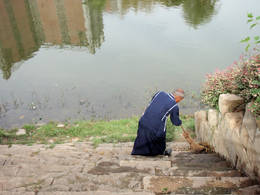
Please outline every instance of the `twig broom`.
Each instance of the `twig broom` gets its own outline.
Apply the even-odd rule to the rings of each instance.
[[[192,139],[190,135],[183,127],[182,125],[181,127],[183,131],[183,135],[186,140],[189,144],[192,151],[198,153],[200,153],[204,151],[207,152],[213,152],[214,150],[209,144],[204,142],[198,143],[197,143]]]

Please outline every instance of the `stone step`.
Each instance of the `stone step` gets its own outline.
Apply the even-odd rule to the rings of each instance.
[[[180,170],[189,170],[187,169],[194,170],[202,170],[219,171],[224,171],[233,170],[232,166],[231,168],[229,162],[225,161],[222,161],[214,163],[207,163],[205,162],[203,163],[191,161],[185,161],[187,162],[179,163],[172,163],[172,167],[176,167]]]
[[[36,195],[154,195],[154,193],[148,192],[118,192],[102,191],[87,191],[83,192],[40,192]]]
[[[247,188],[242,188],[232,192],[232,195],[259,195],[260,193],[260,185],[252,185],[254,186],[245,187]]]
[[[120,165],[121,167],[125,167],[142,168],[149,168],[153,167],[152,168],[156,167],[161,168],[170,168],[171,166],[171,161],[167,160],[169,161],[164,160],[166,161],[160,161],[144,160],[122,160],[120,161]]]
[[[116,192],[102,191],[98,191],[80,192],[72,192],[74,191],[68,192],[61,191],[58,191],[54,192],[38,192],[37,195],[156,195],[155,193],[145,192]],[[0,192],[0,195],[36,195],[36,193],[34,192]],[[221,195],[231,195],[229,194],[218,194]],[[182,194],[175,194],[174,192],[174,195],[184,195]],[[184,194],[187,195],[195,195],[193,194]],[[205,195],[203,194],[195,194],[198,195]]]
[[[38,192],[37,195],[154,195],[154,193],[150,192],[119,192],[101,191],[86,191],[82,192],[70,191],[71,192],[62,191],[48,192],[50,191],[46,192]],[[33,192],[20,192],[0,191],[0,195],[34,195],[37,193]]]
[[[190,151],[173,151],[172,154],[173,157],[176,158],[195,158],[193,157],[202,158],[216,158],[216,157],[220,158],[220,156],[216,153],[194,153]]]
[[[53,179],[53,178],[46,175],[47,176],[31,177],[0,177],[0,192],[3,191],[18,191],[23,190],[24,192],[26,188],[31,186],[35,186],[39,185],[44,186],[48,186],[52,183]]]
[[[189,152],[174,152],[172,156],[169,159],[173,161],[178,160],[176,161],[182,162],[180,161],[195,160],[203,162],[206,160],[209,162],[214,162],[223,161],[226,159],[221,158],[218,154],[214,153],[196,154]]]
[[[220,157],[219,156],[219,155],[215,153],[201,154],[196,154],[189,152],[182,152],[176,151],[171,153],[173,154],[169,157],[161,155],[153,157],[143,156],[137,156],[139,155],[133,156],[129,156],[129,158],[123,159],[120,160],[143,160],[156,161],[160,160],[161,161],[168,161],[177,162],[181,163],[185,161],[197,161],[201,163],[205,162],[215,162],[226,161]]]
[[[181,170],[177,167],[172,167],[168,169],[161,169],[155,168],[155,175],[158,176],[177,176],[196,177],[240,177],[242,176],[240,172],[236,170],[219,171],[201,170],[194,170],[186,169],[188,170],[183,169]]]
[[[247,186],[254,185],[253,181],[246,177],[224,177],[220,178],[214,177],[181,177],[169,176],[171,177],[163,176],[145,176],[143,180],[144,189],[151,192],[158,193],[168,193],[191,194],[230,194],[234,190]]]
[[[201,161],[200,159],[186,160],[181,161],[175,160],[176,161],[164,160],[160,160],[156,161],[147,159],[148,160],[142,159],[144,160],[121,160],[120,162],[120,166],[138,168],[149,168],[168,169],[176,170],[177,169],[186,171],[189,170],[199,170],[220,171],[226,171],[233,170],[233,169],[227,161],[219,160],[220,161],[210,162],[207,163],[207,160]]]
[[[4,191],[0,191],[0,195],[35,195],[35,192],[16,192]]]
[[[1,167],[0,168],[0,178],[3,177],[30,177],[42,175],[51,173],[55,174],[56,173],[69,173],[73,172],[74,173],[85,172],[95,167],[95,163],[93,162],[89,162],[87,163],[83,163],[76,166],[70,166],[47,164],[41,163],[30,165],[32,164],[26,164],[22,163],[18,165],[9,165]]]
[[[194,154],[187,152],[183,152],[185,153],[179,153],[174,156],[171,160],[172,160],[172,166],[176,166],[180,168],[181,169],[186,169],[188,168],[194,170],[194,169],[197,170],[202,169],[214,171],[222,171],[231,170],[233,169],[230,164],[230,163],[219,157],[216,153],[206,154]]]
[[[174,151],[188,151],[190,148],[189,144],[186,142],[169,142],[171,143],[167,143],[167,148],[170,148]]]
[[[54,192],[38,192],[37,195],[156,195],[155,193],[147,192],[118,192],[100,191],[93,191],[79,192],[75,192],[71,191],[69,192],[61,191],[58,191]],[[16,192],[2,191],[4,192],[0,192],[0,195],[36,195],[36,193],[34,192]],[[231,195],[229,194],[218,194],[221,195]],[[182,194],[175,194],[174,192],[174,195],[184,195]],[[195,195],[193,194],[184,194],[187,195]],[[198,195],[204,195],[202,194],[195,194]]]

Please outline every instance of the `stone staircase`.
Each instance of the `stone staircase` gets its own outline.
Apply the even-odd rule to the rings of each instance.
[[[231,167],[229,163],[214,153],[206,154],[195,154],[189,151],[188,145],[184,142],[168,143],[168,147],[173,148],[173,153],[171,157],[161,156],[153,157],[131,156],[132,143],[107,144],[102,144],[95,148],[89,142],[76,142],[57,145],[53,148],[43,145],[24,146],[24,145],[0,146],[0,195],[14,195],[18,194],[29,195],[104,195],[142,195],[165,194],[231,194],[236,195],[243,194],[247,195],[252,194],[260,194],[260,188],[258,184]]]

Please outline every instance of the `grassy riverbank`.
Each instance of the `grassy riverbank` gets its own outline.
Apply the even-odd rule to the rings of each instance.
[[[105,121],[100,120],[96,121],[80,121],[72,123],[66,123],[62,124],[54,122],[47,123],[41,126],[33,125],[26,125],[21,129],[25,130],[26,134],[22,135],[17,135],[18,129],[8,130],[0,130],[0,144],[24,144],[31,145],[35,143],[55,145],[60,143],[76,141],[92,141],[95,146],[101,143],[131,142],[135,140],[138,124],[139,117],[132,117],[130,118],[117,120]],[[181,139],[181,128],[172,125],[169,119],[167,122],[167,141],[172,141]],[[194,136],[194,121],[193,117],[187,116],[180,116],[183,122],[183,126]]]

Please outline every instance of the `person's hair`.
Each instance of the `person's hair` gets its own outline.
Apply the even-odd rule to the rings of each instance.
[[[180,89],[176,89],[173,93],[173,95],[178,96],[184,98],[185,95],[184,90],[179,88]]]

